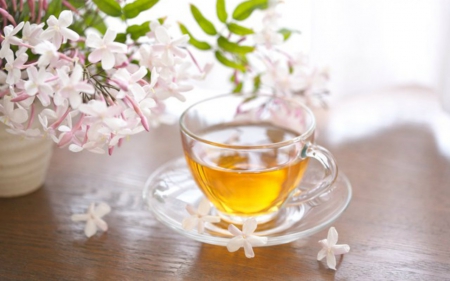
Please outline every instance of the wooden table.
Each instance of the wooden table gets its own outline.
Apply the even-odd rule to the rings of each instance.
[[[74,154],[62,149],[55,151],[46,183],[39,191],[24,197],[0,200],[0,280],[334,280],[450,280],[450,116],[443,113],[438,104],[437,97],[427,90],[403,88],[395,90],[347,98],[333,104],[328,111],[317,111],[319,126],[318,142],[334,153],[341,170],[347,174],[353,186],[354,196],[349,207],[334,225],[339,233],[339,242],[351,244],[351,253],[339,258],[337,271],[327,269],[326,264],[315,260],[320,247],[316,242],[326,237],[327,232],[323,231],[307,239],[283,245],[255,249],[255,259],[246,259],[242,250],[231,254],[223,247],[202,244],[175,233],[157,221],[143,206],[141,194],[144,183],[149,174],[166,161],[182,155],[177,127],[161,127],[152,133],[137,135],[111,156],[86,153]],[[109,223],[109,231],[87,239],[83,233],[84,223],[71,223],[70,216],[75,213],[84,213],[92,201],[106,201],[114,210],[104,218]]]

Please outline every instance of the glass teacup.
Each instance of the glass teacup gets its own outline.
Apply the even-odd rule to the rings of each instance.
[[[326,149],[314,144],[315,118],[310,109],[304,105],[291,99],[264,95],[253,96],[235,95],[230,94],[216,97],[202,101],[191,106],[181,115],[180,122],[183,147],[186,159],[192,175],[201,191],[215,207],[224,220],[234,223],[241,223],[250,217],[255,217],[260,224],[273,219],[280,209],[288,205],[296,205],[315,200],[330,189],[337,177],[337,168],[334,158]],[[302,189],[300,183],[310,158],[318,160],[324,167],[324,177],[314,188]]]

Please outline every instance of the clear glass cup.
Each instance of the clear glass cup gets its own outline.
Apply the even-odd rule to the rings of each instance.
[[[234,223],[241,223],[250,217],[256,218],[259,223],[264,223],[274,218],[279,210],[287,206],[298,205],[307,202],[315,204],[321,203],[320,197],[328,192],[337,178],[337,165],[332,155],[324,148],[314,144],[315,120],[314,115],[308,107],[291,99],[264,95],[252,96],[229,94],[208,99],[192,105],[182,115],[180,119],[181,136],[186,160],[191,173],[199,188],[214,206],[224,220]],[[300,183],[311,157],[321,163],[324,169],[324,177],[313,187],[302,187]]]

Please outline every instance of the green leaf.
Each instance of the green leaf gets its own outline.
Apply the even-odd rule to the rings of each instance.
[[[203,50],[207,50],[211,49],[211,45],[206,42],[195,39],[188,30],[182,23],[178,23],[181,31],[183,34],[187,34],[190,37],[189,42],[192,45],[198,49]]]
[[[237,84],[233,91],[233,93],[240,93],[242,90],[243,86],[243,82],[239,82],[241,83],[238,83],[238,86]]]
[[[236,62],[230,60],[223,55],[220,51],[216,51],[215,54],[216,59],[221,63],[226,66],[232,68],[236,69],[242,72],[246,72],[246,70],[245,66]]]
[[[233,19],[241,21],[246,19],[251,15],[253,11],[257,9],[261,9],[263,10],[268,8],[268,0],[250,0],[243,2],[236,7],[232,15]]]
[[[53,15],[58,18],[62,10],[62,0],[54,0],[49,3],[48,8],[43,19],[43,23],[44,22],[51,16],[49,15]]]
[[[288,40],[292,34],[293,33],[300,33],[300,31],[287,29],[288,28],[283,28],[277,31],[279,32],[279,33],[283,35],[284,41]]]
[[[78,9],[85,7],[86,1],[84,0],[68,0],[69,3],[74,7]]]
[[[134,18],[140,14],[142,12],[148,10],[154,6],[159,0],[137,0],[124,6],[123,11],[125,18],[128,19]]]
[[[254,87],[253,92],[255,93],[259,91],[261,84],[261,74],[259,74],[253,78],[253,83]]]
[[[126,42],[127,38],[127,34],[123,33],[118,33],[115,39],[115,42],[124,43]]]
[[[204,32],[209,35],[215,35],[218,33],[217,32],[213,24],[202,15],[200,11],[195,5],[191,4],[190,6],[192,15],[193,15],[196,21]]]
[[[84,18],[84,23],[86,27],[92,27],[98,30],[100,33],[105,34],[107,29],[107,27],[103,19],[99,14],[94,12],[86,13],[86,14]],[[82,31],[83,33],[85,32],[83,31]]]
[[[219,46],[220,47],[224,50],[232,53],[241,54],[246,54],[254,51],[255,47],[249,46],[243,46],[233,42],[228,41],[225,37],[220,36],[217,41]]]
[[[239,35],[243,36],[251,34],[255,33],[254,32],[253,30],[242,26],[234,23],[229,23],[228,25],[227,23],[228,30],[233,33]]]
[[[226,23],[226,22],[228,15],[226,11],[225,0],[217,0],[216,7],[217,15],[219,19],[222,23]]]
[[[137,40],[141,37],[146,35],[150,30],[150,22],[148,21],[138,25],[132,25],[128,27],[127,27],[126,31],[129,35],[130,34],[132,40]]]
[[[116,17],[120,17],[122,14],[121,8],[119,4],[114,0],[92,0],[99,9],[101,11],[106,14],[110,16]]]

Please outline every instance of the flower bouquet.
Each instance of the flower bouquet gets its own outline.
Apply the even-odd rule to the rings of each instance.
[[[182,93],[193,89],[186,81],[192,78],[201,78],[208,68],[189,72],[190,59],[184,46],[189,39],[186,34],[173,39],[163,19],[147,22],[145,27],[136,31],[136,26],[129,26],[126,33],[119,34],[104,24],[105,16],[135,17],[143,10],[151,8],[157,1],[136,1],[122,7],[114,0],[74,1],[20,1],[14,0],[9,4],[0,0],[0,11],[4,26],[1,35],[0,64],[4,70],[0,71],[0,121],[6,124],[8,132],[29,137],[48,136],[60,147],[67,147],[74,152],[85,150],[98,153],[110,152],[122,143],[122,139],[171,120],[166,114],[164,100],[171,97],[184,100]]]

